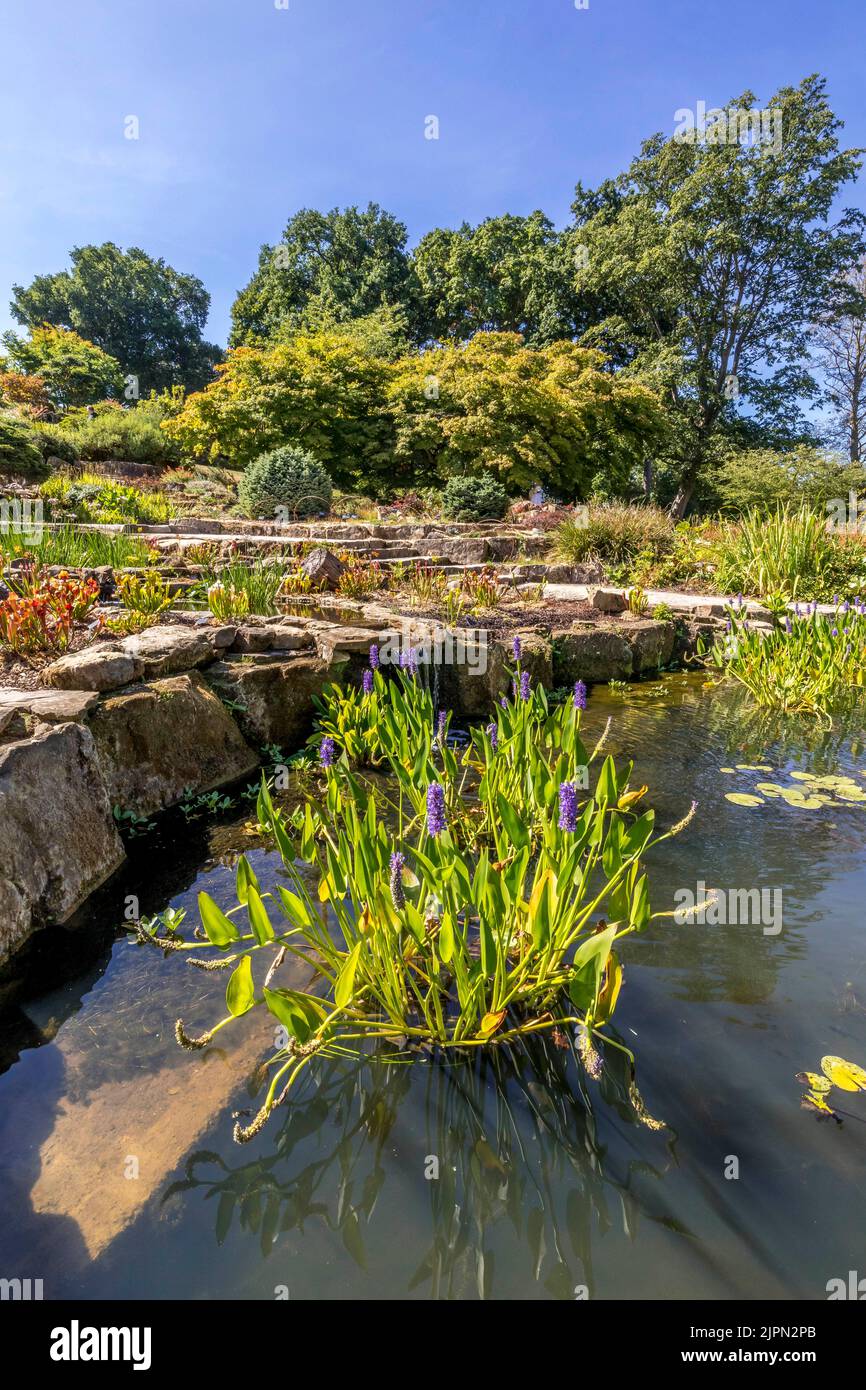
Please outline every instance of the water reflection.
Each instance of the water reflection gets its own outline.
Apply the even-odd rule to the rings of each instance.
[[[414,1191],[407,1212],[416,1238],[430,1221],[417,1264],[406,1279],[405,1292],[436,1298],[491,1297],[497,1293],[496,1258],[499,1225],[506,1222],[511,1232],[508,1282],[525,1286],[541,1279],[541,1288],[558,1299],[597,1295],[592,1243],[610,1228],[617,1197],[635,1232],[644,1203],[631,1190],[634,1175],[660,1180],[671,1163],[672,1131],[644,1129],[640,1142],[647,1153],[611,1165],[572,1041],[535,1038],[516,1049],[456,1064],[436,1058],[408,1065],[386,1061],[323,1062],[313,1086],[294,1098],[280,1124],[273,1125],[265,1151],[251,1160],[214,1152],[196,1152],[187,1161],[184,1178],[165,1191],[164,1204],[193,1192],[213,1203],[215,1242],[223,1246],[234,1226],[257,1239],[262,1256],[269,1256],[280,1236],[318,1220],[339,1237],[357,1267],[368,1268],[366,1247],[379,1202],[387,1205],[396,1178],[390,1156],[395,1137],[411,1132],[412,1156],[407,1173]],[[637,1127],[629,1063],[610,1048],[596,1105],[610,1108],[623,1124]],[[649,1213],[675,1230],[675,1220]]]
[[[623,950],[626,978],[617,1022],[637,1058],[640,1090],[661,1131],[637,1123],[626,1058],[610,1048],[600,1082],[588,1079],[567,1046],[537,1035],[517,1049],[459,1062],[321,1061],[248,1149],[231,1144],[231,1110],[257,1104],[258,1064],[269,1048],[268,1031],[240,1026],[214,1056],[193,1057],[175,1048],[171,1025],[182,1012],[193,1030],[211,1020],[225,982],[118,938],[125,892],[138,892],[144,912],[193,906],[199,888],[228,903],[235,849],[252,843],[241,822],[209,831],[201,824],[179,826],[137,852],[126,878],[108,887],[73,931],[36,937],[30,966],[21,957],[7,983],[9,1070],[0,1077],[0,1254],[11,1273],[46,1278],[46,1296],[271,1299],[283,1288],[294,1298],[569,1298],[758,1298],[824,1298],[826,1281],[856,1267],[865,1215],[866,1097],[850,1096],[841,1128],[800,1111],[796,1071],[815,1069],[826,1052],[866,1064],[866,941],[863,937],[866,807],[833,805],[806,814],[777,801],[749,811],[724,800],[733,783],[719,767],[765,761],[779,778],[792,765],[818,772],[857,769],[861,734],[852,722],[829,731],[751,719],[739,690],[703,692],[701,678],[672,676],[625,693],[594,689],[586,718],[592,735],[614,714],[609,747],[631,759],[662,824],[678,819],[693,795],[700,804],[687,836],[661,846],[650,863],[653,907],[669,909],[682,886],[782,887],[785,923],[776,937],[755,927],[657,924]],[[264,884],[279,873],[279,861],[258,847],[252,861]],[[140,1158],[140,1177],[127,1182],[123,1165],[129,1153]],[[741,1178],[729,1182],[724,1173],[729,1155],[738,1156]]]

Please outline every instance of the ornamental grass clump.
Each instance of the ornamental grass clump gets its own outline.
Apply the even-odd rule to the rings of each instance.
[[[550,711],[543,688],[498,710],[495,725],[476,729],[459,760],[447,742],[438,742],[427,691],[408,671],[387,682],[376,668],[373,692],[360,698],[376,703],[379,757],[390,778],[370,785],[352,771],[344,739],[320,732],[322,793],[291,815],[277,807],[264,780],[257,811],[281,858],[286,882],[264,892],[246,856],[238,861],[235,904],[225,912],[207,892],[199,895],[200,930],[185,941],[176,927],[165,937],[139,925],[139,937],[168,951],[187,952],[192,963],[229,970],[225,1016],[201,1037],[191,1037],[179,1019],[176,1030],[181,1045],[201,1050],[226,1028],[257,1008],[268,1011],[285,1031],[266,1065],[269,1085],[253,1121],[234,1126],[238,1143],[254,1137],[313,1060],[361,1054],[408,1061],[424,1050],[447,1056],[509,1047],[533,1034],[573,1029],[589,1075],[598,1076],[608,1047],[634,1062],[631,1052],[608,1030],[623,980],[619,942],[667,913],[652,913],[644,859],[651,847],[683,830],[693,812],[664,834],[655,834],[653,810],[634,810],[647,788],[629,790],[630,764],[618,769],[607,756],[589,789],[585,774],[600,748],[588,757],[579,736],[581,712],[571,700]],[[314,982],[306,991],[278,986],[275,970],[287,952],[313,972]],[[339,724],[343,697],[330,693],[330,715]]]

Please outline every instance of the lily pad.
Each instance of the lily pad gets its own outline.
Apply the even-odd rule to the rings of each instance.
[[[784,795],[786,788],[778,784],[771,782],[758,782],[755,789],[766,797],[776,797]]]
[[[751,807],[765,804],[763,798],[753,795],[745,793],[728,793],[725,798],[734,804],[742,806]]]
[[[866,1071],[856,1064],[835,1056],[828,1055],[821,1059],[821,1068],[832,1084],[846,1091],[866,1090]]]
[[[800,809],[818,809],[827,804],[826,799],[818,796],[808,796],[793,790],[786,790],[783,794],[783,798],[787,804]]]

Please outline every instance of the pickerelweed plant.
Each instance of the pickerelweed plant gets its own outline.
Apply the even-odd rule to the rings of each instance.
[[[751,624],[742,600],[729,608],[729,630],[710,652],[711,663],[748,689],[758,705],[788,714],[803,714],[829,721],[831,711],[841,711],[862,698],[866,678],[866,605],[858,598],[838,604],[832,615],[818,613],[816,604],[796,605],[784,615],[774,614],[774,627],[769,631]]]
[[[259,795],[258,820],[269,828],[290,886],[264,893],[246,856],[237,863],[237,903],[227,913],[205,892],[198,897],[203,936],[184,942],[175,924],[164,936],[139,926],[140,937],[164,949],[190,952],[192,963],[231,970],[226,992],[227,1015],[201,1037],[191,1038],[178,1020],[177,1038],[186,1048],[205,1048],[222,1029],[259,1006],[268,1010],[284,1029],[284,1042],[267,1062],[270,1081],[263,1104],[251,1124],[234,1126],[238,1143],[252,1139],[315,1056],[355,1055],[388,1043],[387,1058],[407,1061],[422,1047],[450,1053],[508,1046],[537,1032],[574,1028],[583,1064],[596,1077],[603,1065],[596,1041],[634,1057],[607,1029],[623,983],[617,943],[666,913],[652,913],[643,859],[651,847],[683,830],[694,810],[665,834],[654,834],[654,813],[632,810],[647,788],[629,792],[630,765],[620,771],[607,756],[589,792],[579,727],[586,694],[579,682],[569,703],[550,712],[542,689],[529,690],[517,663],[515,700],[505,700],[486,729],[477,731],[459,758],[448,742],[448,719],[433,721],[430,698],[411,663],[390,682],[376,669],[362,696],[376,708],[380,759],[392,776],[385,790],[361,780],[334,734],[324,731],[319,747],[324,789],[290,817],[277,807],[265,782]],[[313,971],[315,986],[306,992],[273,986],[274,973],[288,952]],[[215,948],[222,958],[200,958]]]

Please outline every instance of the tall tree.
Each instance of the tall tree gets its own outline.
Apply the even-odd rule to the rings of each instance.
[[[122,376],[119,361],[71,330],[46,326],[32,330],[28,339],[7,331],[2,339],[13,364],[19,371],[36,376],[42,383],[53,405],[62,408],[85,405],[119,394],[122,387]]]
[[[833,315],[824,315],[816,326],[815,337],[816,361],[826,386],[825,398],[832,411],[830,441],[846,450],[851,462],[862,462],[866,453],[866,258],[848,276],[851,293],[850,302]]]
[[[422,316],[426,335],[437,341],[465,341],[478,331],[520,333],[531,346],[542,346],[573,335],[583,325],[567,251],[551,221],[539,210],[527,216],[504,215],[487,219],[474,228],[465,222],[456,230],[437,228],[423,236],[412,258],[423,302]]]
[[[257,271],[233,301],[230,346],[262,346],[301,329],[318,327],[323,321],[341,322],[371,315],[384,306],[403,308],[411,322],[414,318],[416,292],[406,247],[407,231],[404,224],[372,202],[363,210],[353,206],[324,213],[304,208],[290,219],[277,245],[262,245]]]
[[[46,324],[71,330],[118,360],[124,375],[136,377],[140,396],[178,384],[192,390],[206,386],[221,355],[220,349],[202,339],[210,304],[210,296],[199,278],[179,272],[135,246],[124,251],[111,242],[72,249],[70,270],[36,277],[28,287],[14,286],[11,311],[17,322],[35,330]]]
[[[742,402],[758,421],[793,431],[802,420],[804,402],[820,389],[805,363],[812,323],[839,299],[841,278],[863,252],[863,214],[847,209],[831,224],[830,211],[841,188],[858,174],[861,150],[839,148],[840,125],[827,103],[822,79],[812,75],[795,88],[783,88],[771,99],[767,138],[743,138],[746,127],[754,133],[755,96],[746,91],[706,127],[651,137],[627,171],[593,199],[579,188],[571,239],[585,248],[585,264],[576,270],[576,290],[596,295],[609,311],[584,339],[605,348],[632,373],[659,385],[670,404],[674,425],[671,461],[677,477],[672,512],[681,517],[703,472],[719,460],[725,431]]]

